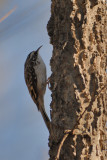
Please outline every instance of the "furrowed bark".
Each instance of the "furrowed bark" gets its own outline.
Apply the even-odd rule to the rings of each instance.
[[[52,93],[51,112],[52,126],[53,126],[50,134],[49,143],[50,151],[49,149],[50,160],[55,160],[55,158],[62,160],[104,160],[106,155],[105,154],[105,137],[106,109],[106,56],[105,58],[106,52],[105,38],[106,30],[106,10],[105,8],[106,6],[103,0],[61,0],[52,0],[51,9],[51,16],[47,26],[48,33],[50,37],[50,41],[53,46],[53,54],[50,62],[52,73],[50,80]],[[58,153],[59,146],[64,136],[64,130],[68,130],[68,129],[72,131],[72,134],[68,134],[60,150],[59,157],[57,157]]]

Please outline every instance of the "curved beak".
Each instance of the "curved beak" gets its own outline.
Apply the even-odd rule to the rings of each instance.
[[[37,52],[38,54],[39,49],[44,45],[42,45],[34,52]]]

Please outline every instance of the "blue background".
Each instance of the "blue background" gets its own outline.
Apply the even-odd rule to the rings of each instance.
[[[46,27],[50,16],[50,11],[51,5],[50,0],[20,0],[22,1],[14,0],[0,0],[0,19],[6,15],[9,11],[16,7],[16,9],[5,19],[0,24],[0,160],[48,160],[48,138],[49,134],[47,128],[46,128],[40,113],[39,113],[28,92],[24,79],[24,63],[28,54],[32,51],[37,49],[40,45],[44,45],[40,50],[40,55],[42,56],[47,68],[47,74],[49,78],[51,72],[49,62],[50,64],[50,59],[52,55],[52,47],[49,43],[49,38]],[[48,115],[50,115],[50,111],[51,93],[47,87],[45,98],[45,104]]]

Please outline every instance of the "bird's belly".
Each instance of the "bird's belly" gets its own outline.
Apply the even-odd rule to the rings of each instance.
[[[38,90],[42,92],[43,90],[45,93],[46,85],[46,80],[47,78],[46,73],[46,69],[45,64],[43,67],[43,63],[41,66],[40,63],[37,67],[36,69],[35,67],[36,74],[38,75],[37,80],[37,88],[40,89]]]

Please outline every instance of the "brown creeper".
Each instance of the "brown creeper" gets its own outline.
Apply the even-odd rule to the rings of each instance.
[[[38,109],[41,113],[46,125],[48,129],[49,131],[50,129],[50,121],[45,111],[44,102],[44,96],[46,88],[47,75],[46,74],[46,68],[45,64],[42,59],[40,55],[39,54],[39,49],[43,46],[40,46],[37,50],[30,53],[27,58],[25,63],[24,70],[25,81],[28,88],[30,94],[34,102],[37,106]]]

